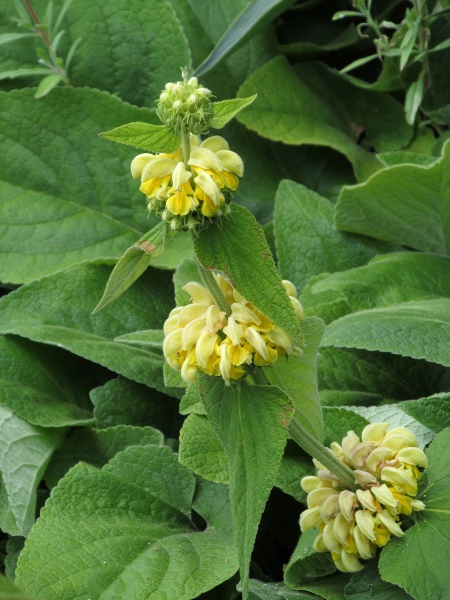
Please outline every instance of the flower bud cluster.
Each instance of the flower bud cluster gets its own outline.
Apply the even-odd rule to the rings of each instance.
[[[196,282],[190,282],[182,288],[191,296],[192,302],[185,306],[180,306],[173,309],[165,323],[164,328],[165,337],[163,345],[163,351],[169,365],[174,369],[181,372],[182,378],[188,383],[194,382],[199,371],[215,376],[221,376],[227,384],[242,377],[253,366],[268,366],[283,355],[298,355],[303,351],[294,345],[291,337],[271,321],[253,305],[247,301],[220,275],[214,274],[215,279],[224,297],[232,309],[229,316],[217,306],[207,289]],[[303,316],[302,308],[298,300],[295,288],[291,282],[283,281],[284,285],[299,318]]]
[[[179,133],[183,130],[198,134],[208,133],[209,129],[209,124],[214,114],[214,106],[210,99],[213,93],[210,90],[200,85],[196,77],[191,77],[188,81],[184,82],[180,81],[175,83],[167,83],[164,90],[161,92],[156,111],[158,116],[163,123],[174,128]]]
[[[401,516],[425,509],[424,503],[416,499],[418,480],[422,477],[418,467],[427,467],[426,455],[418,446],[418,441],[414,434],[406,428],[397,427],[387,431],[389,423],[373,423],[364,428],[361,439],[351,430],[340,444],[331,443],[331,451],[339,460],[354,470],[355,480],[359,487],[355,492],[345,489],[345,485],[333,474],[317,461],[313,460],[318,470],[317,476],[306,476],[301,481],[301,486],[307,493],[307,509],[301,513],[300,526],[302,531],[319,526],[320,532],[314,542],[314,549],[319,552],[329,551],[336,566],[341,572],[355,572],[364,568],[359,559],[373,559],[378,547],[384,546],[392,536],[403,537]]]
[[[148,209],[162,219],[170,222],[172,229],[194,230],[200,225],[204,225],[207,219],[225,216],[231,211],[229,205],[231,194],[237,187],[244,168],[243,162],[238,154],[230,150],[227,142],[222,136],[211,136],[200,143],[198,136],[190,135],[190,156],[187,169],[183,161],[182,147],[170,154],[141,154],[135,157],[131,164],[131,171],[134,178],[141,177],[140,190],[147,195]]]

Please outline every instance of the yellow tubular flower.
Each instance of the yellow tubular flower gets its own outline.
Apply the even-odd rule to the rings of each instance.
[[[291,338],[241,295],[222,277],[215,275],[216,280],[225,297],[230,304],[231,313],[228,317],[215,303],[209,292],[198,282],[190,282],[182,288],[191,296],[192,302],[186,306],[174,308],[164,326],[165,339],[163,345],[163,352],[170,366],[181,373],[184,380],[189,383],[194,381],[199,371],[214,376],[221,376],[227,384],[239,379],[247,373],[252,366],[266,366],[277,360],[279,356],[294,354],[296,350]],[[324,487],[332,491],[332,487],[327,483]],[[183,173],[180,162],[179,172]]]
[[[331,443],[331,451],[340,461],[353,469],[356,483],[360,486],[355,492],[345,489],[345,485],[317,461],[313,460],[319,470],[317,476],[309,476],[302,479],[301,486],[307,493],[307,508],[300,516],[301,531],[314,527],[321,528],[313,547],[318,552],[329,552],[337,568],[343,572],[356,572],[363,568],[362,560],[369,560],[375,556],[377,548],[386,545],[392,536],[403,537],[401,516],[425,509],[424,503],[414,498],[417,493],[417,483],[421,476],[419,468],[427,465],[426,457],[413,433],[404,428],[388,429],[389,423],[375,423],[369,425],[363,430],[361,439],[352,431],[348,432],[340,444],[335,442]]]

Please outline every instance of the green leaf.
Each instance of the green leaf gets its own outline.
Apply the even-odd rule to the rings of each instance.
[[[163,433],[151,427],[135,427],[123,425],[110,428],[97,430],[86,428],[77,430],[71,436],[67,437],[53,455],[44,476],[47,485],[50,489],[57,485],[58,481],[77,463],[82,462],[101,468],[119,452],[131,446],[145,446],[150,445],[161,446],[163,442]]]
[[[153,266],[160,269],[175,270],[183,260],[193,255],[192,239],[190,233],[191,232],[178,232],[175,236],[171,237],[166,246],[163,253],[153,261]]]
[[[276,324],[301,343],[301,336],[296,315],[276,268],[270,249],[265,239],[263,231],[251,213],[243,207],[233,204],[230,216],[219,224],[215,222],[206,229],[194,242],[194,249],[198,260],[205,269],[221,273],[231,284],[234,288]]]
[[[202,377],[200,381],[200,390],[210,423],[223,445],[227,458],[230,477],[230,495],[234,529],[236,537],[244,599],[248,598],[248,573],[251,555],[259,523],[270,492],[276,480],[277,473],[287,438],[287,427],[291,417],[293,408],[289,399],[284,392],[273,386],[249,386],[245,381],[227,387],[222,380],[217,381],[213,378]]]
[[[63,80],[62,76],[58,74],[53,74],[44,78],[39,84],[34,96],[37,100],[45,96]]]
[[[341,443],[342,439],[346,436],[348,431],[352,430],[359,436],[365,426],[370,423],[367,419],[353,411],[344,408],[324,407],[323,411],[324,417],[325,432],[324,439],[324,445],[329,446],[333,442]]]
[[[299,541],[291,557],[289,562],[284,568],[284,581],[291,588],[296,589],[305,582],[334,573],[336,569],[329,553],[319,553],[314,550],[312,545],[319,531],[313,529],[301,534]]]
[[[396,249],[367,239],[341,233],[334,228],[333,217],[334,210],[331,202],[303,186],[286,180],[281,182],[277,192],[274,217],[276,244],[279,266],[282,277],[292,281],[300,293],[307,281],[313,276],[326,272],[331,273],[359,266],[366,263],[381,251],[390,251]]]
[[[0,281],[15,283],[23,283],[88,260],[115,260],[149,228],[145,211],[145,198],[129,174],[129,166],[134,153],[127,148],[105,142],[96,136],[98,132],[126,121],[146,118],[155,119],[151,111],[136,108],[97,90],[65,88],[60,87],[40,101],[34,101],[32,89],[16,90],[0,96],[0,141],[3,151],[2,167],[0,179]]]
[[[322,344],[326,346],[332,346],[356,348],[389,352],[450,366],[450,349],[447,342],[450,331],[450,299],[438,299],[407,302],[388,307],[362,311],[342,317],[328,326],[325,332]]]
[[[380,308],[413,301],[450,298],[450,281],[448,274],[450,267],[450,258],[422,253],[400,252],[376,257],[367,265],[327,276],[312,284],[308,292],[312,294],[320,294],[332,290],[338,298],[343,296],[353,312],[373,308]]]
[[[378,570],[378,566],[376,561],[370,561],[362,571],[353,575],[351,581],[345,586],[345,598],[349,600],[408,600],[413,598],[401,588],[385,581],[381,580]]]
[[[265,583],[252,579],[249,581],[249,589],[250,593],[249,598],[251,600],[314,600],[319,597],[308,593],[306,593],[295,591],[285,586],[281,583]]]
[[[164,331],[161,329],[153,329],[149,330],[139,331],[127,334],[122,335],[115,338],[115,341],[127,343],[133,345],[140,345],[161,350],[164,339]]]
[[[8,336],[0,336],[0,368],[1,372],[0,387],[0,405],[8,408],[31,424],[48,427],[63,427],[77,425],[92,425],[93,421],[88,392],[92,384],[92,376],[87,363],[61,350],[32,343],[24,339]]]
[[[237,98],[214,103],[214,115],[209,124],[213,129],[222,129],[235,115],[248,106],[256,99],[257,95],[256,94],[248,98]]]
[[[313,317],[302,320],[300,324],[306,345],[301,356],[297,357],[291,356],[287,358],[281,358],[273,364],[266,372],[269,381],[283,390],[293,401],[297,417],[306,429],[320,441],[323,437],[323,421],[317,384],[317,367],[318,349],[324,329],[323,321]]]
[[[217,483],[229,483],[229,479],[228,466],[224,448],[217,435],[207,418],[203,416],[195,414],[190,414],[184,422],[183,426],[180,432],[180,438],[179,459],[182,464],[207,480]]]
[[[43,428],[32,425],[16,415],[6,407],[0,406],[0,467],[3,483],[4,492],[1,504],[0,515],[0,526],[3,531],[14,536],[27,536],[35,519],[36,497],[36,491],[51,455],[61,442],[65,433],[64,429]]]
[[[305,591],[316,593],[326,600],[345,600],[344,588],[348,582],[350,575],[342,573],[335,573],[335,574],[310,581],[304,582],[298,585],[298,589]]]
[[[275,485],[285,493],[290,495],[303,504],[306,504],[306,494],[299,484],[300,480],[305,476],[315,474],[315,469],[310,456],[301,451],[297,444],[288,440],[284,455],[281,461]]]
[[[251,38],[256,33],[271,22],[289,6],[293,4],[294,0],[256,0],[244,8],[244,9],[236,18],[219,41],[211,53],[197,68],[194,73],[196,76],[200,76],[217,66],[221,61]]]
[[[32,596],[23,592],[11,581],[2,575],[0,575],[0,600],[39,600],[34,596]]]
[[[8,79],[15,79],[21,77],[38,76],[47,75],[51,71],[47,68],[30,68],[28,69],[18,69],[0,72],[0,81]]]
[[[198,271],[197,263],[195,259],[188,258],[183,260],[177,268],[173,276],[173,280],[175,289],[175,298],[177,306],[183,306],[189,304],[191,298],[188,293],[181,288],[190,281],[195,281],[201,284],[202,282],[200,275]]]
[[[329,16],[324,12],[322,20],[316,12],[315,19],[315,24],[320,25],[319,32],[310,27],[311,20],[305,20],[301,38],[303,40],[281,45],[281,51],[286,55],[308,60],[320,58],[341,49],[346,48],[354,44],[360,40],[356,27],[352,22],[343,28],[335,26],[331,27]]]
[[[417,81],[413,82],[408,89],[406,96],[405,103],[405,107],[406,119],[409,124],[412,125],[414,124],[416,115],[420,107],[423,98],[424,92],[424,85],[425,71],[422,71]]]
[[[239,115],[238,120],[264,137],[289,144],[311,144],[330,147],[346,155],[360,176],[367,176],[380,168],[380,162],[356,143],[359,135],[364,129],[370,142],[378,151],[397,150],[407,144],[412,134],[411,128],[405,123],[401,105],[388,96],[373,91],[360,89],[321,63],[302,63],[293,69],[283,57],[277,57],[253,73],[239,89],[238,95],[247,96],[257,91],[258,97],[253,106]]]
[[[87,0],[78,0],[71,4],[59,26],[66,32],[58,47],[58,53],[65,58],[74,41],[81,38],[69,73],[71,82],[74,87],[86,86],[118,94],[124,101],[140,106],[145,105],[153,108],[154,104],[166,82],[180,77],[180,65],[190,67],[190,53],[183,29],[168,1],[148,0],[143,6],[141,0],[109,0],[108,6]],[[24,48],[21,44],[8,45],[8,68],[31,67],[36,61],[35,48],[43,45],[39,35],[34,42],[30,41]],[[44,15],[49,0],[33,0],[33,7],[37,15]],[[16,16],[12,5],[8,14]],[[56,6],[61,7],[61,0]]]
[[[450,221],[446,216],[450,209],[450,184],[446,176],[450,163],[450,143],[444,146],[442,158],[431,166],[411,165],[399,165],[384,169],[370,178],[367,182],[354,186],[344,187],[336,208],[336,226],[340,229],[374,237],[379,239],[403,244],[422,251],[445,255],[449,255],[450,241]]]
[[[118,127],[110,131],[101,133],[100,136],[112,141],[155,153],[169,153],[173,152],[179,148],[181,144],[181,138],[180,134],[176,133],[173,128],[165,125],[157,125],[141,122],[133,122]]]
[[[223,484],[218,484],[204,480],[201,478],[197,478],[197,483],[194,497],[192,505],[193,509],[204,518],[210,528],[225,531],[232,533],[233,530],[229,492],[229,487]]]
[[[24,546],[25,538],[21,536],[11,536],[8,541],[5,548],[6,552],[4,565],[5,574],[9,579],[14,580],[15,578],[15,573],[19,556]],[[1,585],[0,588],[1,591]],[[0,596],[1,599],[1,593]]]
[[[200,415],[206,415],[206,412],[202,402],[199,388],[198,381],[197,381],[192,384],[188,385],[186,392],[180,402],[179,410],[182,415],[187,415],[193,413]]]
[[[108,600],[120,597],[156,600],[163,597],[190,600],[232,576],[237,569],[236,550],[230,533],[216,530],[195,531],[184,512],[194,491],[194,478],[191,472],[177,462],[177,456],[166,447],[131,447],[120,453],[101,470],[82,463],[73,468],[53,491],[40,519],[26,543],[17,572],[17,583],[26,591],[37,594],[40,600],[72,600],[75,596]]]
[[[404,537],[393,540],[382,550],[379,564],[380,574],[384,580],[402,587],[417,600],[424,598],[444,599],[448,593],[448,571],[450,520],[450,466],[448,460],[448,448],[450,441],[450,429],[446,429],[437,435],[427,452],[428,464],[426,471],[428,485],[422,498],[426,506],[425,510],[417,513],[417,523],[406,532]]]
[[[160,328],[172,307],[172,301],[166,290],[170,283],[169,274],[151,269],[123,296],[97,316],[90,314],[98,299],[109,275],[109,268],[97,265],[85,265],[38,280],[0,299],[1,318],[0,333],[14,333],[33,340],[62,347],[78,355],[98,363],[129,378],[171,394],[163,385],[162,369],[166,361],[159,353],[139,347],[113,342],[114,338],[133,331],[149,328]]]
[[[168,437],[177,437],[179,428],[183,420],[178,414],[178,404],[177,400],[148,387],[122,377],[118,377],[91,391],[91,398],[94,405],[94,414],[97,428],[102,429],[121,425],[144,426],[148,425],[160,430]]]
[[[445,392],[425,398],[403,402],[398,406],[405,413],[421,423],[435,433],[438,433],[450,425],[450,394]]]
[[[116,299],[138,279],[147,268],[152,261],[162,253],[171,237],[175,234],[167,223],[161,222],[151,230],[126,251],[115,266],[106,284],[106,288],[100,301],[93,311],[95,313],[103,308]]]
[[[0,35],[0,45],[31,37],[35,36],[35,34],[33,33],[3,33],[1,34]]]

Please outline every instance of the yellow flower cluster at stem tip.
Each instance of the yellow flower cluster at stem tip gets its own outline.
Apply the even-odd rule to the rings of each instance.
[[[418,446],[418,441],[414,434],[406,428],[397,427],[388,431],[389,423],[372,423],[364,428],[360,439],[353,431],[349,431],[340,444],[333,442],[330,449],[337,458],[354,471],[355,481],[359,487],[356,492],[348,490],[338,478],[317,461],[313,459],[318,471],[317,476],[306,476],[301,481],[301,486],[307,494],[307,509],[301,513],[300,524],[302,532],[312,528],[321,528],[314,542],[314,549],[319,552],[330,552],[335,565],[342,572],[356,572],[364,568],[359,559],[369,560],[375,556],[377,548],[386,545],[391,536],[403,537],[401,515],[411,515],[413,511],[422,511],[425,507],[423,502],[415,498],[418,489],[416,484],[421,477],[419,467],[427,467],[426,455]]]
[[[293,344],[292,338],[244,298],[221,275],[213,274],[220,289],[231,308],[231,314],[227,317],[225,312],[218,307],[205,287],[196,282],[190,282],[182,288],[191,296],[192,302],[185,306],[179,306],[172,310],[164,326],[165,339],[163,345],[163,351],[169,365],[174,369],[181,372],[182,378],[188,383],[194,382],[199,371],[215,376],[221,376],[227,384],[242,377],[252,365],[259,366],[268,366],[283,355],[299,355],[303,351]],[[296,311],[299,321],[303,316],[302,308],[298,300],[295,288],[291,282],[283,281],[284,286]]]
[[[236,190],[244,169],[243,161],[238,154],[230,150],[227,142],[222,136],[211,136],[201,142],[197,136],[190,134],[190,155],[187,169],[184,160],[182,147],[170,154],[141,154],[135,157],[131,164],[131,173],[134,178],[141,177],[140,189],[147,197],[149,211],[154,213],[165,221],[170,221],[171,229],[195,230],[199,224],[204,225],[206,219],[225,216],[230,212],[229,204],[231,192]]]

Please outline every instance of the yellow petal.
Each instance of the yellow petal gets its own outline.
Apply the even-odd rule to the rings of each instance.
[[[154,178],[161,178],[168,175],[172,173],[175,167],[175,163],[172,159],[164,157],[155,157],[155,159],[150,161],[145,167],[142,172],[141,180],[143,184],[144,182]]]
[[[350,532],[350,524],[347,520],[342,513],[338,513],[334,520],[333,528],[335,536],[342,546],[347,547],[348,545],[348,536]]]
[[[348,490],[343,490],[339,496],[339,501],[341,512],[347,521],[350,522],[353,520],[353,513],[354,509],[357,504],[357,498],[355,493]]]
[[[363,442],[373,442],[379,444],[383,439],[386,431],[389,426],[389,423],[382,422],[380,423],[372,423],[368,425],[363,429],[362,433],[361,438]]]
[[[261,322],[261,320],[256,313],[245,305],[237,302],[231,305],[232,315],[235,320],[241,323],[248,324],[259,325]]]
[[[200,337],[197,342],[195,350],[198,363],[204,370],[208,369],[208,364],[211,357],[214,353],[216,344],[219,338],[217,334],[211,334],[206,330]]]
[[[172,175],[173,187],[177,190],[181,190],[182,185],[187,183],[193,174],[185,168],[184,163],[180,162],[175,167]]]
[[[326,498],[321,507],[321,517],[324,522],[327,523],[339,513],[340,515],[339,508],[339,494],[336,493],[335,495],[331,495],[327,498]]]
[[[396,508],[398,504],[398,500],[396,500],[392,493],[389,489],[386,484],[382,484],[380,487],[374,486],[371,490],[372,493],[380,503],[387,507]]]
[[[375,499],[370,490],[365,490],[357,489],[356,493],[358,500],[362,507],[370,511],[375,512],[380,509],[379,503]]]
[[[266,362],[268,360],[269,356],[267,345],[262,337],[254,328],[250,326],[247,329],[244,334],[244,337],[263,358]]]
[[[400,461],[400,462],[422,467],[427,467],[427,458],[424,452],[420,449],[416,447],[406,447],[401,450],[397,453],[395,458]]]
[[[317,488],[313,490],[308,494],[307,499],[307,504],[308,508],[312,508],[317,506],[321,506],[326,499],[331,496],[335,496],[339,497],[339,493],[335,490],[331,488],[325,487],[323,488]]]
[[[295,286],[288,280],[282,280],[283,285],[288,295],[295,298],[297,297],[297,292]]]
[[[375,554],[375,545],[371,544],[369,539],[362,533],[358,526],[354,526],[353,535],[355,540],[357,549],[359,554],[362,559],[371,559]]]
[[[396,523],[387,510],[383,510],[383,511],[377,514],[377,519],[383,523],[389,531],[391,533],[397,537],[401,537],[404,536],[404,532],[401,530],[400,526]]]
[[[320,507],[316,507],[304,510],[300,516],[300,528],[302,532],[303,532],[309,529],[317,527],[321,524]]]
[[[232,366],[227,354],[227,346],[229,345],[223,342],[220,346],[220,360],[219,367],[221,375],[225,382],[225,383],[229,384],[231,380],[231,368]]]
[[[244,176],[243,175],[244,169],[244,165],[242,160],[240,156],[236,153],[232,151],[228,150],[220,150],[215,154],[225,169],[234,173],[240,177]]]
[[[222,169],[221,164],[215,153],[209,149],[201,146],[199,146],[192,149],[191,155],[188,164],[203,169],[219,171]]]
[[[193,320],[185,326],[182,330],[182,349],[187,351],[194,347],[202,334],[207,331],[205,321],[206,320],[202,317]]]
[[[315,476],[306,476],[301,479],[300,484],[302,488],[307,494],[318,487],[322,487],[322,481],[319,477]]]
[[[197,303],[193,303],[183,307],[178,316],[178,326],[183,327],[193,320],[205,316],[207,308],[204,304]]]
[[[374,521],[371,512],[367,510],[364,509],[355,511],[355,519],[358,526],[363,534],[371,541],[375,541],[374,525]]]
[[[189,282],[181,288],[188,293],[191,297],[195,303],[199,303],[208,306],[214,304],[214,302],[211,296],[207,290],[202,285],[197,282]]]
[[[381,480],[392,483],[402,491],[404,490],[407,494],[411,496],[415,496],[417,492],[417,483],[415,479],[408,471],[398,468],[388,467],[384,467],[381,472]]]
[[[345,568],[347,572],[352,573],[357,572],[363,569],[364,567],[359,561],[356,555],[348,553],[344,550],[341,553],[341,557],[342,563]]]
[[[167,358],[179,352],[182,348],[182,337],[183,329],[177,329],[168,334],[165,338],[163,342],[163,355]]]
[[[195,184],[203,191],[205,195],[209,197],[216,207],[220,204],[220,198],[221,196],[219,188],[212,178],[212,177],[203,172],[201,172],[194,180]],[[203,199],[202,197],[198,199]]]
[[[322,541],[329,551],[332,552],[339,553],[342,549],[341,545],[336,537],[334,533],[333,526],[333,522],[329,521],[325,526],[322,532]]]
[[[217,136],[211,136],[207,138],[201,143],[201,147],[207,148],[208,149],[215,153],[221,150],[228,150],[229,148],[228,142],[224,138],[220,136],[216,135]]]
[[[134,158],[131,164],[131,169],[132,177],[135,178],[141,176],[143,170],[146,165],[157,157],[154,154],[144,153],[139,155]]]

